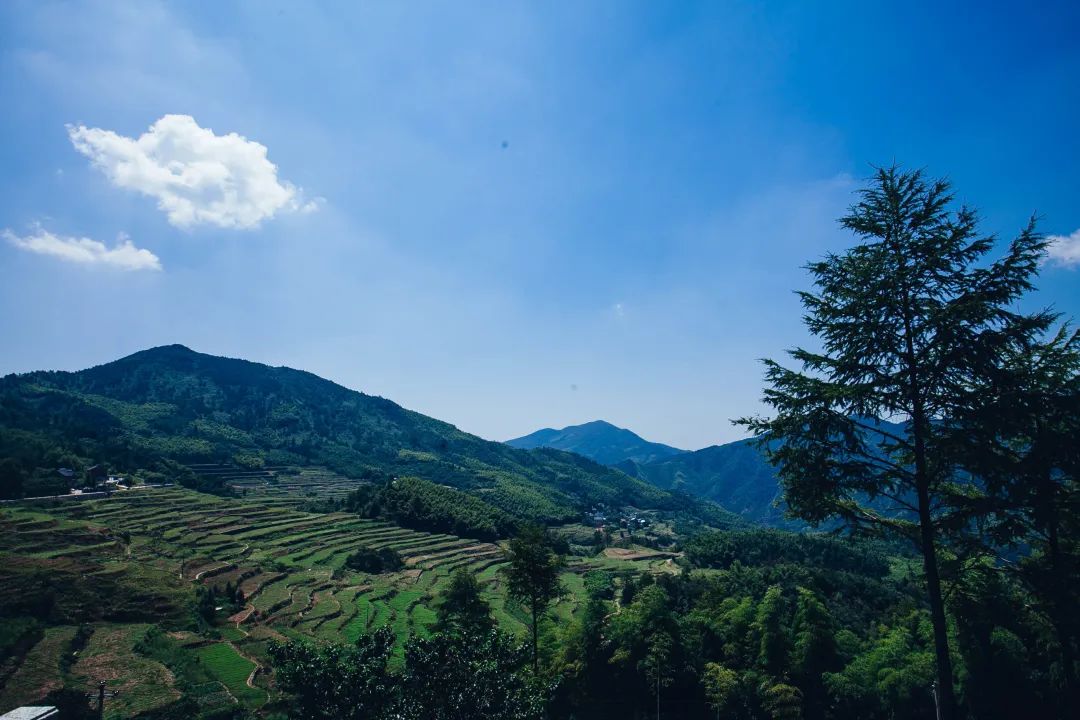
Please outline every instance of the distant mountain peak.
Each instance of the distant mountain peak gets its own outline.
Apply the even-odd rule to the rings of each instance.
[[[133,355],[138,355],[143,357],[157,355],[184,353],[182,354],[201,354],[182,344],[175,343],[165,345],[157,346],[145,349],[132,354]]]
[[[618,430],[622,430],[626,432],[632,432],[632,431],[619,427],[607,421],[600,419],[596,420],[590,421],[577,426],[569,426],[563,429],[564,431],[573,427],[586,428],[609,428]]]
[[[196,351],[182,344],[168,344],[137,351],[105,365],[116,363],[125,363],[182,359],[189,360],[200,357],[212,357]]]
[[[686,451],[663,444],[647,441],[635,433],[604,420],[594,420],[583,424],[568,426],[561,429],[544,428],[528,435],[507,441],[513,447],[527,449],[546,447],[573,452],[605,465],[615,465],[629,460],[646,463],[684,453]]]

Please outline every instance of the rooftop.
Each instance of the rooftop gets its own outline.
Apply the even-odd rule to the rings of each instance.
[[[52,706],[24,706],[13,710],[0,716],[0,720],[44,720],[47,718],[59,718],[59,712],[57,708]]]

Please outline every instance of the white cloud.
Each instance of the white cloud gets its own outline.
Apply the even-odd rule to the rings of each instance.
[[[1048,236],[1047,258],[1051,262],[1062,267],[1073,268],[1080,267],[1080,228],[1067,236]]]
[[[237,134],[217,135],[210,129],[202,127],[189,115],[165,115],[154,123],[147,132],[134,139],[107,130],[68,125],[69,137],[77,150],[89,158],[116,186],[137,191],[157,199],[159,208],[166,213],[170,223],[179,227],[207,224],[228,228],[253,228],[281,211],[310,212],[318,208],[321,199],[305,201],[300,190],[288,182],[278,181],[276,166],[267,159],[267,147]]]
[[[158,257],[148,250],[135,247],[126,235],[121,234],[113,247],[109,248],[104,243],[90,239],[56,235],[38,227],[33,234],[21,237],[5,229],[1,234],[12,245],[25,251],[51,256],[69,262],[87,265],[107,266],[125,270],[161,270],[162,266]]]

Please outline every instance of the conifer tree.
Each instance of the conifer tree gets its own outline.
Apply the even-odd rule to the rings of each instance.
[[[480,587],[475,574],[467,569],[462,568],[455,571],[447,588],[441,595],[436,606],[437,620],[433,629],[437,632],[455,632],[468,636],[481,635],[494,627],[489,604],[482,598]]]
[[[563,594],[563,587],[558,577],[566,562],[554,550],[554,541],[544,527],[536,525],[525,525],[510,542],[507,553],[508,565],[504,570],[510,596],[526,604],[531,616],[530,629],[531,629],[534,671],[539,669],[539,621],[549,604]]]
[[[880,169],[841,224],[862,240],[857,246],[808,265],[815,291],[800,293],[807,327],[820,342],[820,349],[794,349],[789,354],[802,368],[794,370],[767,359],[765,400],[776,412],[774,417],[740,419],[758,436],[780,476],[789,512],[814,524],[837,518],[853,528],[911,539],[921,554],[934,634],[940,712],[943,720],[955,718],[954,686],[942,588],[940,545],[951,533],[969,525],[959,500],[980,492],[977,483],[963,481],[963,453],[945,433],[963,419],[962,407],[988,385],[988,369],[1004,349],[1049,321],[1046,313],[1025,316],[1013,310],[1015,302],[1030,289],[1046,244],[1031,222],[1010,245],[1003,258],[984,265],[995,241],[979,233],[976,213],[964,206],[954,210],[949,182],[926,180],[920,171],[908,172],[895,167]]]

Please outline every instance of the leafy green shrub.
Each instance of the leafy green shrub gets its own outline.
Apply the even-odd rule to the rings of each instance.
[[[372,574],[377,574],[396,571],[404,567],[404,562],[399,554],[391,548],[387,547],[376,549],[364,547],[349,555],[345,561],[345,566],[356,571]]]

